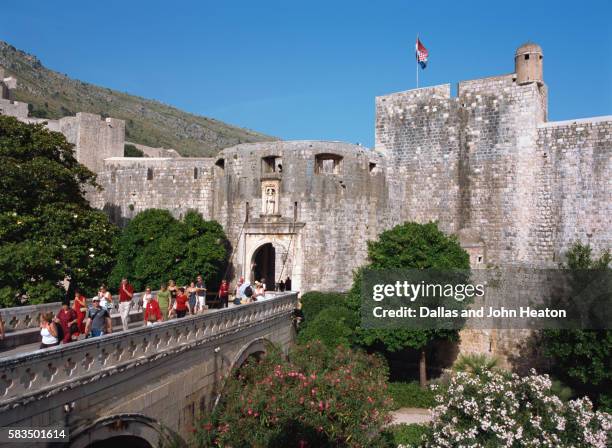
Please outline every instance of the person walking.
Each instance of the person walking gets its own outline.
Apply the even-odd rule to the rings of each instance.
[[[219,290],[219,298],[221,303],[221,307],[223,308],[227,308],[228,306],[229,292],[229,287],[228,283],[224,278],[221,283]]]
[[[168,290],[170,294],[170,300],[169,309],[170,311],[174,310],[175,306],[176,298],[178,294],[178,289],[174,280],[169,280],[168,285]]]
[[[56,323],[54,323],[54,317],[52,312],[46,313],[41,316],[40,325],[41,342],[40,349],[48,348],[55,346],[59,344],[58,331],[58,327]]]
[[[142,301],[142,310],[145,310],[147,305],[148,301],[152,299],[153,295],[152,294],[151,288],[147,286],[145,289],[145,293],[143,294]]]
[[[73,309],[76,313],[78,330],[81,334],[85,333],[85,325],[84,321],[86,317],[87,310],[86,299],[80,292],[79,288],[74,288],[74,294],[73,298],[74,300],[73,305]]]
[[[170,301],[170,293],[167,289],[166,283],[161,283],[160,290],[157,295],[157,299],[159,307],[163,315],[165,316],[169,315]]]
[[[177,296],[175,306],[176,318],[184,318],[188,311],[191,312],[191,310],[188,297],[185,293],[185,288],[181,287]]]
[[[77,334],[76,335],[75,340],[78,336],[79,332],[77,324],[77,316],[75,311],[69,307],[69,303],[63,302],[61,308],[58,312],[56,316],[56,321],[58,325],[60,325],[63,331],[63,337],[60,342],[64,344],[73,341],[73,335]]]
[[[96,296],[93,300],[93,307],[88,311],[86,328],[85,331],[87,335],[91,335],[91,337],[97,337],[106,334],[110,334],[112,331],[112,322],[108,310],[100,306],[100,299]]]
[[[123,277],[119,289],[119,311],[124,332],[128,330],[129,317],[129,313],[131,308],[134,289],[132,285],[128,283],[127,277]]]
[[[113,306],[113,302],[111,293],[108,291],[104,285],[102,285],[99,289],[98,296],[100,299],[100,303],[101,307],[106,309],[110,312],[112,310]]]
[[[242,286],[244,283],[244,277],[240,277],[236,285],[235,293],[234,298],[234,302],[233,300],[234,305],[240,305],[241,301],[241,294],[242,296],[241,290]]]
[[[197,280],[195,286],[196,286],[197,304],[196,303],[197,309],[197,313],[199,314],[203,313],[206,308],[206,286],[203,280],[202,275],[198,275]]]
[[[190,309],[192,314],[196,314],[195,313],[197,302],[197,289],[195,286],[195,282],[191,282],[189,287],[187,288],[187,292],[189,300]]]
[[[145,325],[149,326],[155,323],[163,321],[163,317],[158,301],[155,296],[152,296],[147,302],[144,313],[144,317]]]

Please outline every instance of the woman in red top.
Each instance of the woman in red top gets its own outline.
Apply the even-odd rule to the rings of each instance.
[[[181,287],[178,294],[176,298],[175,307],[176,314],[177,318],[185,317],[187,311],[191,312],[190,305],[188,300],[188,296],[185,293],[185,288]]]
[[[85,332],[85,327],[84,320],[86,316],[86,310],[87,312],[86,303],[86,298],[81,294],[79,289],[75,287],[75,294],[73,306],[73,310],[75,311],[77,319],[77,324],[79,332],[82,334]]]
[[[62,305],[62,307],[56,316],[57,322],[62,328],[63,332],[63,338],[60,342],[65,344],[71,341],[72,337],[72,333],[76,333],[78,337],[78,331],[71,331],[72,326],[77,323],[77,316],[75,310],[69,308],[69,304],[64,302]]]
[[[228,307],[229,287],[229,286],[226,280],[222,280],[222,282],[219,289],[219,296],[222,308],[226,308]]]
[[[162,321],[163,319],[160,307],[156,297],[152,296],[147,302],[144,314],[145,325],[151,325],[154,323]]]

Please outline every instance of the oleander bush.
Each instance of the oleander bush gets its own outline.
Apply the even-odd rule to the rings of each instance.
[[[339,346],[333,350],[318,342],[297,346],[290,352],[288,361],[277,351],[270,352],[263,360],[250,362],[227,381],[222,400],[209,417],[202,420],[194,435],[195,445],[202,447],[304,447],[314,448],[337,447],[380,447],[387,446],[381,432],[383,425],[388,422],[391,399],[387,396],[386,385],[387,368],[381,357]]]
[[[457,372],[451,376],[447,391],[436,396],[437,405],[433,410],[432,432],[428,434],[425,446],[434,447],[472,446],[483,447],[590,447],[605,448],[611,442],[612,416],[607,413],[593,410],[592,402],[587,397],[563,403],[551,390],[552,383],[547,375],[537,375],[535,371],[525,377],[494,370],[485,370],[479,375],[466,372]]]

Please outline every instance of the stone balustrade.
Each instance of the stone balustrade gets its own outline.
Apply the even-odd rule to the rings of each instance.
[[[18,331],[33,328],[38,328],[41,315],[48,312],[52,312],[55,314],[61,309],[62,302],[52,302],[43,304],[6,308],[0,309],[0,316],[4,322],[5,326],[5,332],[9,333],[13,331]],[[138,292],[134,294],[132,301],[136,304],[141,298],[144,292]],[[113,295],[114,302],[118,303],[119,300],[118,295]],[[88,297],[88,306],[91,301]],[[112,309],[111,313],[117,312]]]
[[[273,298],[244,305],[223,309],[215,312],[161,322],[149,326],[112,334],[6,358],[0,361],[0,413],[15,407],[43,397],[50,397],[58,393],[137,366],[186,350],[271,319],[289,318],[297,304],[297,293],[277,293]]]

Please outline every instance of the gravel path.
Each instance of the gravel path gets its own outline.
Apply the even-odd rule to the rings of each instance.
[[[401,424],[418,424],[429,423],[432,418],[430,409],[424,408],[399,408],[401,409],[392,412],[391,414],[393,419],[390,425]]]

